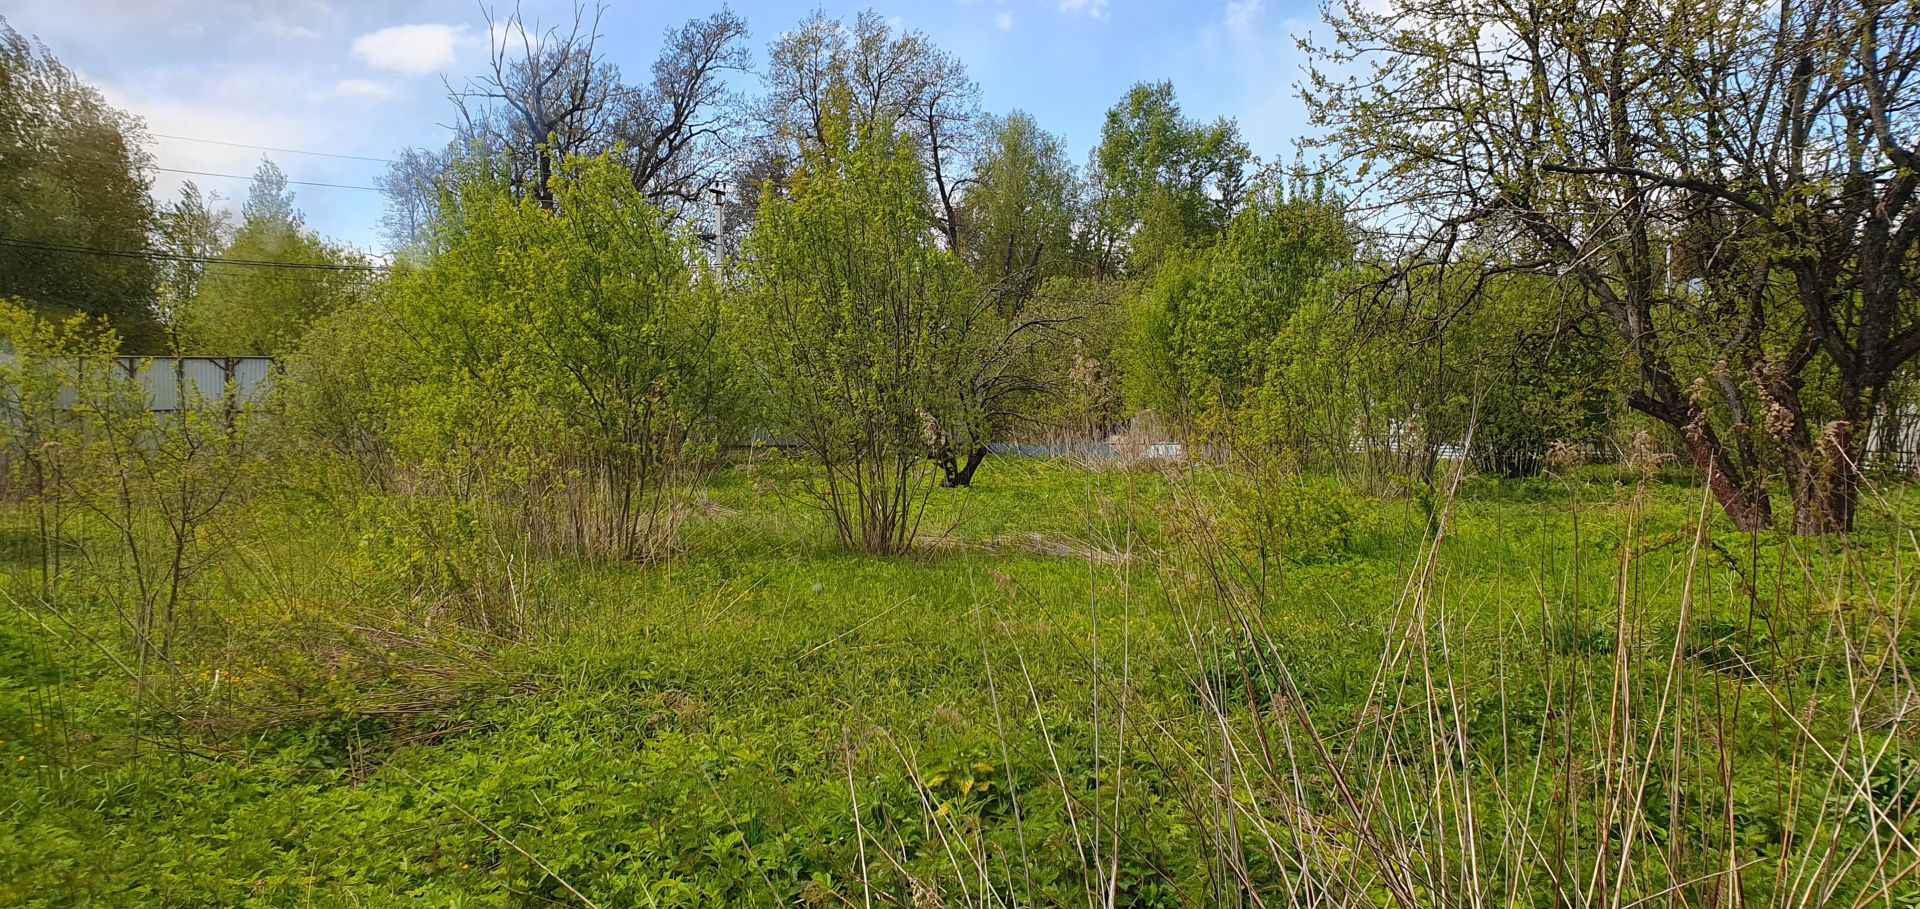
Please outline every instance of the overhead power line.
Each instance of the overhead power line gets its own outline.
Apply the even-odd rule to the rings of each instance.
[[[156,170],[172,173],[245,180],[250,180],[254,178],[248,176],[163,167],[155,167]],[[298,185],[360,190],[380,192],[377,187],[287,179],[286,183]]]
[[[1,237],[0,245],[45,251],[124,258],[283,269],[347,272],[374,272],[383,270],[380,266],[320,263],[295,263],[221,257],[174,254],[154,251],[119,250]]]
[[[232,147],[332,158],[394,164],[392,159],[377,157],[305,150],[208,139],[155,133],[153,138],[195,142]]]

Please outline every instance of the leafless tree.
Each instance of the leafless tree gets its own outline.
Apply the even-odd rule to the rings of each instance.
[[[741,119],[740,100],[727,84],[728,75],[747,71],[751,64],[751,53],[744,43],[749,31],[744,20],[725,8],[703,19],[695,19],[667,32],[648,87],[626,91],[611,136],[623,144],[635,185],[656,202],[703,203],[703,194],[721,180],[733,146],[732,136]]]
[[[605,59],[600,47],[603,7],[576,7],[570,26],[543,29],[528,23],[518,9],[502,21],[488,15],[492,46],[488,72],[450,93],[460,115],[456,128],[466,144],[507,156],[515,183],[547,205],[553,205],[547,183],[560,163],[572,156],[614,153],[623,161],[638,189],[672,211],[703,200],[703,193],[721,180],[733,155],[741,102],[729,86],[729,75],[746,71],[751,63],[745,20],[726,9],[667,30],[648,85],[625,84],[619,68]]]
[[[906,100],[908,131],[918,139],[936,205],[938,218],[948,249],[959,250],[963,225],[959,211],[963,189],[975,181],[968,163],[979,154],[981,144],[980,126],[985,122],[979,107],[979,90],[957,58],[926,43],[918,33],[911,35],[925,49],[917,56],[912,80],[915,89]]]
[[[459,146],[451,144],[438,151],[410,148],[401,150],[385,172],[375,177],[374,184],[386,198],[386,206],[380,220],[380,229],[392,250],[414,249],[426,239],[426,232],[438,214],[440,198],[440,182],[453,162]]]
[[[518,8],[502,21],[489,14],[490,59],[488,72],[449,94],[459,111],[461,131],[505,152],[512,162],[514,182],[550,208],[553,202],[549,181],[557,165],[567,157],[607,147],[626,92],[616,67],[604,61],[598,46],[604,5],[591,10],[577,6],[568,29],[530,27]]]
[[[859,14],[851,24],[816,12],[792,30],[781,35],[770,48],[764,95],[757,114],[763,137],[741,168],[763,176],[783,172],[781,162],[798,160],[802,149],[819,144],[830,91],[845,90],[856,127],[881,123],[910,137],[916,144],[936,210],[933,215],[949,248],[958,248],[961,229],[960,204],[964,189],[971,181],[971,160],[978,145],[978,128],[982,122],[978,88],[957,58],[936,46],[920,31],[895,32],[879,14],[870,11]]]

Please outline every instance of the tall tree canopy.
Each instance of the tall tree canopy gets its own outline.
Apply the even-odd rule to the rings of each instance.
[[[49,313],[81,313],[109,319],[131,351],[159,352],[165,343],[153,310],[157,273],[155,263],[145,255],[155,220],[147,173],[150,162],[140,121],[114,108],[47,51],[0,20],[0,297],[19,297]]]
[[[206,193],[189,180],[182,188],[178,198],[163,206],[159,212],[156,245],[170,257],[160,263],[160,277],[155,308],[156,315],[168,327],[177,347],[180,318],[200,291],[211,259],[221,254],[231,229],[229,212],[219,205],[220,198]]]
[[[285,174],[271,161],[261,162],[242,208],[243,220],[216,258],[226,260],[208,264],[197,273],[193,297],[183,303],[173,322],[177,343],[183,353],[208,356],[273,356],[284,352],[312,321],[340,305],[363,287],[367,276],[352,256],[320,239],[306,225],[289,192]]]
[[[990,124],[984,151],[959,213],[964,229],[961,250],[979,282],[1017,301],[1031,295],[1046,278],[1066,273],[1071,267],[1078,186],[1062,140],[1042,130],[1031,116],[1018,112]]]
[[[1736,524],[1750,530],[1771,522],[1766,476],[1782,470],[1793,493],[1797,529],[1815,533],[1850,527],[1874,396],[1920,349],[1920,174],[1914,143],[1920,124],[1920,7],[1881,0],[1690,2],[1546,0],[1503,6],[1456,0],[1395,0],[1382,10],[1344,1],[1334,11],[1335,44],[1321,50],[1307,99],[1331,146],[1369,180],[1386,251],[1413,271],[1459,265],[1462,250],[1502,250],[1500,259],[1469,258],[1471,268],[1533,271],[1580,283],[1599,318],[1621,338],[1637,376],[1631,407],[1671,427]],[[1831,368],[1836,382],[1809,381]]]
[[[1131,384],[1136,402],[1205,427],[1220,428],[1239,414],[1273,362],[1268,348],[1284,333],[1297,310],[1331,295],[1334,280],[1351,257],[1351,242],[1341,207],[1320,189],[1287,192],[1278,188],[1256,193],[1229,224],[1221,241],[1207,250],[1195,252],[1161,269],[1135,308]]]
[[[461,113],[461,130],[468,145],[507,155],[515,187],[552,207],[551,180],[561,161],[614,153],[628,171],[632,184],[657,205],[670,207],[702,201],[702,194],[720,179],[725,165],[730,126],[738,107],[727,83],[728,74],[745,70],[751,62],[745,21],[726,9],[668,30],[648,83],[626,83],[618,67],[605,59],[600,44],[600,12],[577,8],[570,26],[542,29],[516,11],[501,22],[488,22],[493,41],[488,72],[451,94]],[[419,161],[402,161],[402,171],[416,171]],[[411,195],[395,194],[403,209]]]
[[[958,247],[961,227],[958,211],[968,178],[968,166],[979,118],[978,89],[959,60],[918,31],[897,31],[875,12],[861,12],[850,24],[817,11],[795,28],[780,35],[770,48],[765,80],[767,91],[759,106],[760,135],[754,150],[743,163],[743,190],[753,191],[759,179],[779,179],[797,168],[808,151],[822,147],[835,92],[845,93],[847,114],[856,130],[877,127],[897,132],[910,141],[929,187],[931,211],[950,249]]]
[[[1104,236],[1105,254],[1112,259],[1126,253],[1134,267],[1149,267],[1166,249],[1205,240],[1221,233],[1248,191],[1251,155],[1234,122],[1225,117],[1206,124],[1183,115],[1170,82],[1137,84],[1106,114],[1100,145],[1094,153],[1093,183],[1097,194],[1097,219]]]

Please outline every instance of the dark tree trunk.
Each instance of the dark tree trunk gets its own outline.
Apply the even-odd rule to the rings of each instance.
[[[1688,457],[1707,482],[1709,489],[1735,527],[1742,532],[1757,532],[1770,526],[1772,519],[1771,502],[1765,484],[1749,470],[1742,470],[1723,440],[1709,422],[1708,413],[1690,401],[1657,400],[1643,395],[1634,395],[1629,398],[1630,406],[1671,426],[1678,432]]]
[[[1851,433],[1845,420],[1829,424],[1825,433],[1805,448],[1795,448],[1788,453],[1787,477],[1794,508],[1793,530],[1797,535],[1808,536],[1849,532],[1852,528],[1859,478],[1848,454]]]
[[[1712,431],[1700,431],[1699,427],[1682,428],[1682,433],[1688,453],[1695,466],[1705,477],[1712,493],[1736,528],[1743,532],[1758,532],[1770,526],[1772,519],[1771,502],[1764,485],[1743,477],[1733,463],[1724,445]]]
[[[950,453],[943,455],[939,462],[943,475],[942,486],[948,488],[957,488],[970,487],[975,472],[989,452],[986,447],[982,446],[970,450],[963,464]]]
[[[1860,470],[1873,406],[1871,393],[1843,385],[1839,397],[1843,418],[1828,424],[1812,443],[1803,463],[1798,465],[1801,481],[1795,488],[1795,533],[1803,535],[1850,533],[1853,529],[1862,477]]]
[[[545,146],[536,150],[536,183],[533,194],[541,206],[550,211],[556,209],[551,184],[553,163],[549,151]]]
[[[1859,465],[1865,436],[1855,430],[1867,424],[1872,395],[1843,380],[1838,396],[1842,418],[1818,428],[1808,420],[1800,394],[1801,382],[1797,375],[1785,376],[1756,370],[1757,382],[1769,398],[1768,407],[1781,417],[1773,432],[1783,444],[1785,477],[1794,508],[1793,529],[1797,535],[1808,536],[1851,532],[1860,482]]]

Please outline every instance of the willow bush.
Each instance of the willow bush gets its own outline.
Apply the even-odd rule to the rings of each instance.
[[[343,452],[402,471],[411,487],[486,505],[510,517],[526,541],[541,548],[632,559],[655,557],[670,548],[679,511],[673,501],[730,430],[733,372],[720,335],[718,296],[694,238],[636,190],[610,157],[574,160],[552,182],[553,208],[515,190],[484,160],[469,162],[449,181],[424,261],[398,268],[376,303],[319,328],[316,345],[294,357],[292,427],[311,430]]]
[[[955,373],[966,366],[962,352],[977,342],[973,287],[962,262],[938,245],[925,212],[925,185],[912,145],[884,124],[855,128],[839,116],[820,147],[811,150],[784,193],[766,193],[745,253],[750,291],[742,338],[762,372],[774,428],[799,440],[817,469],[816,495],[843,543],[871,552],[897,552],[911,545],[931,481],[926,458],[939,441],[941,416],[954,400]]]
[[[257,463],[253,409],[234,399],[231,386],[209,395],[188,381],[179,385],[179,398],[169,410],[154,410],[143,375],[154,362],[119,358],[121,339],[105,320],[79,316],[55,323],[13,303],[0,301],[0,390],[0,450],[5,452],[6,487],[19,505],[11,514],[21,525],[13,532],[32,554],[32,569],[10,575],[6,597],[43,620],[72,626],[80,615],[107,615],[120,636],[90,635],[88,644],[133,678],[145,702],[153,676],[177,674],[175,651],[194,629],[217,630],[219,620],[202,609],[197,584],[223,547],[236,504],[247,494],[249,473]]]

